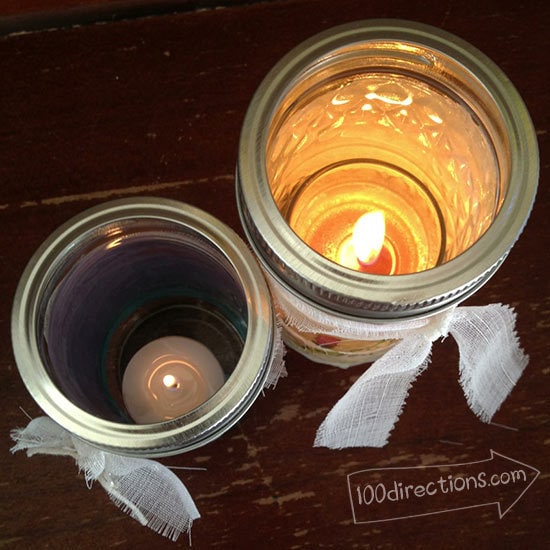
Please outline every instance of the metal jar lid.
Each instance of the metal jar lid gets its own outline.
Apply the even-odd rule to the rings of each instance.
[[[90,209],[71,219],[46,239],[27,265],[16,291],[12,315],[12,338],[15,357],[22,378],[32,396],[47,415],[73,434],[95,446],[121,454],[141,456],[160,456],[174,454],[201,446],[215,439],[236,423],[252,404],[264,386],[272,361],[275,343],[274,318],[269,292],[256,260],[236,233],[212,216],[196,208],[171,200],[156,198],[137,198],[109,202]],[[186,273],[177,271],[178,249],[191,250],[199,267],[204,265],[207,273],[220,278],[220,295],[234,293],[236,297],[228,296],[229,306],[242,309],[242,351],[221,389],[199,407],[177,418],[153,424],[136,424],[110,413],[103,397],[98,397],[97,411],[90,393],[101,393],[99,374],[91,367],[89,373],[85,367],[86,349],[82,349],[82,363],[75,359],[62,367],[57,364],[58,357],[64,358],[70,345],[68,332],[78,338],[84,333],[72,326],[82,322],[82,330],[94,334],[101,310],[94,317],[68,312],[67,326],[58,332],[51,325],[58,316],[64,324],[65,309],[78,311],[79,296],[69,289],[87,277],[99,277],[100,281],[88,297],[86,280],[82,285],[82,301],[91,304],[101,299],[102,290],[108,296],[109,277],[117,278],[117,255],[102,259],[107,250],[120,245],[121,251],[131,239],[144,240],[137,254],[148,253],[147,238],[151,240],[150,249],[155,252],[152,266],[141,260],[118,281],[119,289],[129,287],[147,271],[149,278],[162,277],[163,261],[167,261],[164,271],[176,270],[177,277],[165,281],[169,285]],[[67,308],[56,312],[51,311],[64,291],[68,298],[77,297]],[[101,272],[92,268],[98,258],[110,275],[103,280]],[[202,281],[194,281],[194,294],[202,292]],[[94,337],[82,336],[84,345],[95,342]],[[121,261],[135,262],[130,254]],[[137,284],[134,294],[142,292]],[[163,247],[168,247],[168,254],[162,252]],[[54,334],[49,342],[47,332]]]
[[[460,302],[480,288],[497,270],[521,232],[532,208],[538,181],[538,150],[534,129],[526,108],[517,91],[499,68],[483,54],[466,42],[446,32],[423,24],[394,20],[369,20],[336,27],[311,38],[287,54],[267,75],[254,96],[243,124],[237,168],[237,196],[241,219],[250,242],[265,268],[293,293],[317,305],[342,314],[379,321],[426,315]],[[290,104],[289,91],[296,87],[304,89],[312,75],[327,71],[341,63],[343,74],[359,59],[372,59],[378,55],[386,56],[384,70],[399,70],[404,67],[413,76],[417,66],[420,79],[433,69],[444,81],[442,85],[458,96],[465,94],[465,102],[477,102],[478,109],[484,109],[494,139],[505,154],[497,161],[506,173],[505,192],[491,226],[473,245],[457,256],[431,269],[417,273],[389,276],[368,274],[346,269],[316,253],[297,236],[282,216],[273,198],[266,168],[266,151],[271,125],[278,108]],[[385,46],[388,42],[395,45],[394,51],[386,55]]]

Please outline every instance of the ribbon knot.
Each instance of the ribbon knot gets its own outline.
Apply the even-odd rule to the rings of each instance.
[[[331,410],[318,430],[314,445],[340,449],[359,446],[382,447],[387,443],[390,434],[400,415],[413,382],[428,365],[433,341],[450,333],[457,342],[459,350],[459,380],[470,408],[482,421],[489,422],[521,375],[528,362],[528,358],[520,347],[515,330],[515,314],[510,307],[499,304],[492,304],[484,307],[457,307],[441,317],[435,317],[430,325],[411,330],[392,348],[370,366]]]
[[[361,320],[347,319],[331,314],[305,302],[292,293],[272,276],[267,276],[281,322],[300,332],[320,334],[358,341],[399,340],[397,344],[371,365],[334,406],[318,429],[314,445],[340,449],[359,446],[382,447],[387,443],[390,434],[400,415],[412,383],[429,364],[432,342],[451,334],[457,342],[459,350],[459,380],[471,409],[482,421],[489,422],[521,375],[528,362],[528,357],[520,347],[515,328],[515,312],[511,307],[500,304],[474,307],[455,307],[425,318],[400,320],[382,324],[373,324]]]

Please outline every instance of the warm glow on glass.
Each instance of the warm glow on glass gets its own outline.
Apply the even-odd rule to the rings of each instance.
[[[385,233],[385,225],[384,214],[380,211],[376,211],[367,213],[360,217],[355,225],[352,236],[353,249],[358,261],[362,264],[369,265],[375,262],[380,255],[384,241]]]
[[[489,226],[494,216],[498,197],[498,171],[490,142],[465,106],[429,83],[409,76],[372,71],[355,77],[337,77],[329,84],[311,87],[311,95],[297,95],[294,101],[286,100],[287,109],[281,109],[273,124],[267,150],[267,169],[272,193],[279,210],[295,233],[311,248],[326,258],[350,269],[378,275],[396,275],[429,270],[455,257],[474,243]],[[385,221],[385,230],[375,243],[353,237],[354,226],[363,215],[375,212],[378,222],[360,220],[360,225]],[[371,227],[365,233],[373,234]]]
[[[432,267],[439,262],[444,238],[437,206],[425,189],[413,178],[390,166],[359,160],[355,160],[346,164],[331,167],[321,174],[317,174],[308,187],[304,188],[295,202],[288,218],[289,225],[306,244],[324,257],[349,269],[377,275],[391,275],[416,272]],[[373,244],[371,227],[367,229],[369,240],[359,239],[355,246],[353,234],[359,221],[366,214],[374,214],[374,219],[359,222],[360,229],[365,224],[382,225],[382,230]],[[377,251],[368,252],[371,247]]]
[[[265,79],[247,113],[240,144],[237,185],[241,218],[264,266],[282,290],[293,289],[283,310],[283,337],[289,346],[316,361],[341,366],[371,361],[375,344],[377,353],[394,342],[371,342],[360,326],[364,321],[422,316],[456,303],[493,272],[487,265],[501,245],[498,236],[487,255],[482,251],[508,223],[492,223],[514,196],[507,191],[523,178],[513,176],[518,126],[508,124],[522,108],[512,89],[501,85],[507,80],[473,48],[444,33],[408,23],[387,26],[377,21],[343,26],[309,40],[283,59]],[[375,212],[384,225],[375,244],[356,236],[366,214]],[[297,323],[295,312],[302,302],[307,305],[308,322]],[[356,330],[340,328],[339,316],[359,322]],[[333,312],[335,326],[326,321]],[[529,127],[530,118],[520,114]]]
[[[106,245],[106,249],[111,249],[115,248],[121,244],[123,240],[122,238],[116,238],[114,239]]]

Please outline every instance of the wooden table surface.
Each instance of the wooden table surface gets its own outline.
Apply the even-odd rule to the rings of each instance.
[[[484,51],[505,71],[521,93],[534,120],[541,151],[541,179],[536,203],[525,231],[500,270],[467,304],[508,303],[516,308],[521,342],[530,357],[529,366],[491,424],[482,423],[469,409],[458,382],[458,353],[452,337],[434,345],[431,365],[415,384],[388,446],[337,451],[312,447],[315,431],[331,407],[364,370],[364,366],[345,370],[312,364],[291,351],[287,356],[288,377],[256,402],[242,421],[222,438],[196,451],[161,460],[169,466],[207,467],[207,471],[178,471],[203,515],[192,529],[193,548],[291,548],[547,548],[550,542],[547,525],[550,488],[550,441],[548,397],[550,369],[550,307],[547,258],[550,209],[548,58],[550,11],[546,0],[521,2],[424,0],[387,2],[291,0],[191,11],[162,15],[24,33],[12,33],[0,38],[0,334],[1,404],[0,457],[0,548],[188,548],[186,535],[173,543],[138,524],[112,504],[99,484],[89,490],[71,458],[11,455],[9,431],[42,414],[20,381],[10,344],[10,308],[17,281],[31,254],[55,227],[86,208],[112,198],[154,194],[191,203],[217,216],[242,234],[234,199],[234,171],[239,134],[245,110],[260,80],[283,54],[313,33],[347,21],[377,17],[393,17],[423,21],[455,33]],[[420,483],[427,471],[446,478],[455,467],[466,474],[479,463],[497,472],[501,481],[499,497],[490,489],[469,490],[469,501],[458,511],[460,487],[441,495],[440,514],[423,515],[422,499],[402,499],[398,508],[389,497],[379,506],[378,522],[354,523],[346,475],[365,469],[376,469],[389,490],[401,481],[386,468],[401,467]],[[530,475],[522,482],[511,479],[510,472],[520,470]],[[489,461],[492,450],[507,458]],[[494,501],[502,497],[502,519]],[[541,474],[527,489],[536,469]],[[419,468],[447,464],[445,468]]]

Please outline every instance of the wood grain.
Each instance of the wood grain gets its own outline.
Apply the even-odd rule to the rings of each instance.
[[[291,351],[287,357],[288,377],[256,402],[244,419],[225,436],[204,448],[161,461],[167,465],[205,467],[207,471],[178,471],[202,512],[192,531],[193,548],[271,548],[275,549],[350,548],[547,548],[550,541],[546,524],[549,504],[550,437],[548,404],[550,296],[545,264],[548,256],[549,171],[548,2],[538,1],[522,3],[437,1],[376,3],[348,0],[287,0],[6,36],[0,40],[0,228],[0,336],[1,399],[0,548],[186,548],[190,542],[184,537],[174,544],[151,532],[118,510],[97,485],[89,491],[71,459],[9,454],[9,431],[41,413],[21,383],[10,348],[10,307],[18,279],[33,251],[55,227],[83,209],[111,198],[144,195],[172,197],[201,207],[242,233],[234,200],[234,170],[241,123],[251,96],[264,75],[284,53],[314,33],[343,22],[371,17],[395,17],[421,21],[447,29],[476,45],[501,66],[523,96],[536,126],[541,152],[541,180],[537,199],[530,221],[503,267],[467,304],[508,303],[517,308],[519,336],[531,359],[527,370],[491,424],[483,424],[470,412],[458,383],[456,346],[450,338],[434,346],[431,366],[415,383],[401,418],[386,448],[335,451],[311,447],[318,424],[363,370],[360,366],[346,371],[310,363]],[[495,507],[474,508],[443,514],[370,524],[353,524],[346,475],[367,468],[462,463],[487,459],[491,449],[540,470],[540,477],[501,520]]]

